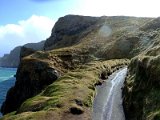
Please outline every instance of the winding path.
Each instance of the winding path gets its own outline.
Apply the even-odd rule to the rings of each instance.
[[[123,68],[113,73],[105,83],[101,86],[97,86],[97,94],[94,101],[93,108],[93,112],[92,119],[95,120],[125,120],[124,111],[123,113],[122,98],[122,91],[121,89],[123,85],[127,72],[127,68]]]

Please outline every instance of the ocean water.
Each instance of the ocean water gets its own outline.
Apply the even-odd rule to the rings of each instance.
[[[4,101],[6,97],[7,92],[9,89],[10,88],[14,85],[15,81],[15,77],[14,76],[16,73],[17,69],[15,68],[1,68],[0,66],[0,108],[1,106]],[[1,112],[0,114],[0,118],[2,116]]]

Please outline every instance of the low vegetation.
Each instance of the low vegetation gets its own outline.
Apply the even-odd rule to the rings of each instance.
[[[160,118],[159,109],[160,111],[160,103],[159,94],[160,88],[159,90],[160,82],[160,75],[159,77],[160,69],[160,56],[139,56],[137,57],[132,59],[132,60],[129,66],[129,71],[127,79],[125,83],[125,87],[123,91],[124,93],[124,105],[126,113],[126,116],[128,120],[134,120],[138,119],[145,120],[159,120]]]
[[[69,72],[53,83],[44,89],[41,93],[36,96],[25,101],[17,111],[7,115],[2,118],[1,120],[25,120],[29,119],[40,120],[46,120],[50,118],[51,116],[57,120],[64,119],[70,119],[68,118],[72,116],[72,118],[74,118],[73,116],[78,115],[77,120],[80,119],[86,120],[91,119],[91,113],[92,105],[95,93],[95,84],[100,81],[101,81],[101,73],[104,71],[111,74],[114,71],[120,67],[127,65],[129,62],[129,60],[117,59],[118,60],[113,60],[98,62],[99,61],[92,62],[82,66],[81,67]],[[64,115],[67,114],[66,116]]]

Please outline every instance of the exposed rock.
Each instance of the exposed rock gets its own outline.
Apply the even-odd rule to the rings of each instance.
[[[71,106],[70,111],[72,114],[77,115],[82,114],[84,111],[82,107],[74,104],[75,105]]]
[[[16,81],[15,86],[10,89],[7,94],[6,100],[3,104],[1,110],[2,113],[4,114],[17,110],[20,106],[25,100],[37,94],[43,90],[46,86],[52,83],[59,78],[59,74],[54,68],[50,67],[47,63],[35,60],[24,60],[26,61],[22,61],[17,71],[16,77]]]
[[[21,47],[17,47],[13,49],[10,53],[11,54],[5,54],[0,60],[0,66],[3,67],[17,67],[19,63],[20,51]]]
[[[127,17],[123,16],[105,17],[107,16],[99,17],[78,16],[74,15],[68,15],[59,19],[56,23],[52,31],[51,35],[46,41],[44,47],[45,50],[52,50],[58,48],[63,48],[67,47],[72,46],[74,51],[79,50],[83,51],[83,50],[87,51],[89,55],[92,55],[98,58],[106,59],[125,58],[131,58],[148,48],[149,46],[144,43],[148,43],[152,41],[153,37],[147,37],[148,33],[144,33],[139,30],[139,28],[142,24],[146,23],[151,20],[153,19],[151,18],[145,18]]]
[[[96,82],[95,85],[96,86],[102,85],[104,81],[100,80]]]
[[[24,47],[33,49],[38,51],[39,50],[43,50],[44,45],[45,41],[44,39],[43,41],[36,43],[30,43],[23,45]]]
[[[102,80],[106,80],[108,78],[109,74],[109,71],[107,74],[107,71],[102,71],[101,75],[100,73],[100,77]]]
[[[23,46],[22,48],[21,46],[20,56],[20,60],[24,57],[34,53],[36,51],[34,49],[28,48],[27,48]]]
[[[38,119],[43,120],[44,116],[48,119],[48,115],[46,111],[51,111],[54,113],[52,117],[53,118],[49,117],[49,119],[56,118],[60,118],[68,120],[72,118],[76,119],[77,115],[80,120],[84,119],[85,120],[91,119],[91,113],[90,109],[94,96],[94,90],[95,90],[94,86],[95,80],[99,80],[99,71],[102,71],[102,67],[106,65],[106,71],[113,66],[120,66],[129,62],[128,60],[112,60],[101,62],[94,62],[90,65],[86,65],[79,69],[71,71],[67,73],[58,80],[54,82],[54,77],[56,80],[58,72],[54,70],[52,66],[52,61],[49,61],[48,64],[44,61],[46,60],[40,61],[37,59],[29,58],[34,55],[26,57],[22,60],[17,73],[17,78],[15,86],[8,92],[6,101],[3,105],[2,110],[3,114],[16,110],[16,114],[13,113],[14,119],[11,114],[11,116],[4,116],[4,119],[9,119],[10,117],[14,120],[21,118],[23,120],[31,118],[38,120]],[[32,97],[31,99],[27,99],[26,97]],[[36,118],[34,116],[42,116]],[[46,85],[52,83],[52,84],[48,86]],[[41,90],[41,93],[37,92]],[[19,106],[16,104],[21,104]],[[38,95],[35,93],[39,93]],[[27,116],[24,115],[27,114]]]
[[[80,106],[83,106],[83,104],[82,100],[76,99],[75,100],[76,104]]]
[[[52,34],[51,35],[46,41],[44,47],[45,50],[47,50],[55,48],[65,47],[73,45],[79,42],[82,37],[90,31],[86,30],[92,27],[91,26],[95,25],[97,23],[98,19],[99,18],[86,16],[70,15],[66,15],[68,16],[61,17],[56,23],[52,30]],[[83,36],[82,34],[83,32]]]

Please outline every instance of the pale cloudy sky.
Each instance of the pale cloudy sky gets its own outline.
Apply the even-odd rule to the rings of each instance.
[[[47,17],[41,16],[32,15],[31,17],[25,20],[18,21],[17,24],[8,24],[0,26],[0,56],[1,56],[5,53],[9,53],[9,51],[13,49],[15,47],[19,45],[23,45],[27,43],[33,43],[38,42],[44,40],[51,35],[51,30],[55,22],[55,21]]]
[[[44,40],[50,36],[52,27],[59,17],[63,16],[67,14],[74,14],[92,16],[104,16],[102,15],[111,16],[120,15],[144,17],[157,17],[159,16],[160,6],[159,8],[160,1],[158,0],[0,0],[0,56],[1,56],[5,53],[9,53],[10,50],[19,45],[21,45],[32,42],[38,42],[42,40]]]

